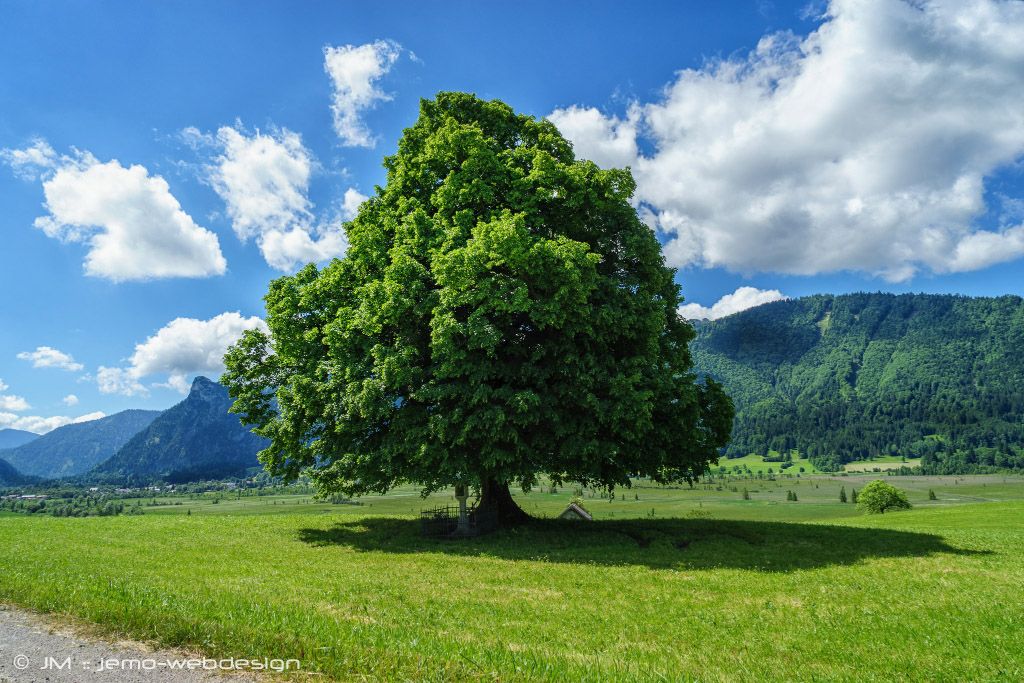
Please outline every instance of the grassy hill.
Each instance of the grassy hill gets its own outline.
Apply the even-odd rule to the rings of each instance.
[[[881,456],[919,458],[926,472],[965,472],[1024,467],[1024,310],[1024,300],[1018,297],[982,298],[930,295],[857,294],[838,296],[821,295],[763,305],[713,322],[701,322],[692,349],[697,368],[724,382],[738,409],[729,456],[798,450],[821,469],[838,470],[846,463]]]

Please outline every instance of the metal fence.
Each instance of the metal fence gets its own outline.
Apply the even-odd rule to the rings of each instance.
[[[468,526],[465,533],[459,533],[458,525],[459,519],[459,506],[444,506],[421,511],[420,521],[422,535],[429,537],[442,538],[449,538],[461,536],[473,536],[497,529],[497,517],[495,512],[481,510],[475,506],[468,509]]]

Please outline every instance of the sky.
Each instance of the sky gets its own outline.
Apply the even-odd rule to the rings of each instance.
[[[417,115],[418,101],[446,89],[504,100],[520,113],[551,118],[579,155],[603,166],[631,167],[637,182],[636,211],[658,234],[686,298],[680,313],[689,318],[716,318],[779,298],[856,291],[929,292],[992,296],[1024,293],[1024,3],[1017,0],[890,0],[667,2],[173,2],[0,2],[0,425],[39,432],[131,408],[163,409],[181,400],[195,375],[219,376],[223,351],[246,329],[263,326],[263,297],[270,279],[345,254],[344,223],[385,179],[381,163]]]

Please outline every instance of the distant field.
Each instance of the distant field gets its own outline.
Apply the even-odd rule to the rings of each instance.
[[[598,521],[587,524],[542,520],[532,526],[459,542],[422,539],[414,516],[421,508],[451,500],[443,494],[424,501],[412,488],[362,500],[363,505],[327,505],[299,496],[160,499],[141,516],[76,519],[8,515],[0,525],[0,600],[95,622],[106,631],[199,650],[215,656],[298,658],[320,680],[894,680],[1019,680],[1024,678],[1024,607],[1017,597],[1024,582],[1024,480],[1018,477],[884,477],[908,491],[915,510],[869,517],[838,501],[839,489],[861,488],[872,476],[740,479],[689,489],[643,485],[619,492],[614,501],[585,497]],[[537,516],[554,517],[573,493],[564,489],[518,496],[525,509]],[[785,501],[788,489],[797,493],[798,502]]]
[[[881,471],[894,470],[904,467],[914,468],[920,466],[921,458],[911,458],[903,459],[897,456],[881,456],[876,458],[868,460],[856,461],[845,464],[844,470],[848,472],[871,472],[877,469]]]
[[[738,466],[741,470],[745,468],[754,473],[761,472],[767,473],[770,468],[774,473],[779,473],[782,462],[765,461],[761,455],[755,455],[751,454],[740,458],[720,458],[718,467],[725,466],[730,472]],[[803,457],[793,457],[792,466],[781,471],[793,474],[806,474],[817,473],[818,471],[809,460]]]

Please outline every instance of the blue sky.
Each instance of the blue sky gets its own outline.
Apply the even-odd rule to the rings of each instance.
[[[343,252],[342,219],[384,178],[380,163],[416,115],[418,100],[442,90],[462,90],[505,101],[521,112],[552,117],[582,155],[606,165],[632,165],[639,181],[637,209],[658,232],[680,279],[692,315],[717,315],[781,295],[870,290],[1024,295],[1024,192],[1020,164],[1024,147],[1024,18],[1019,3],[980,0],[915,7],[895,0],[837,0],[831,3],[733,2],[568,3],[114,2],[3,3],[0,7],[0,203],[0,284],[0,425],[45,430],[77,418],[134,407],[163,408],[177,402],[195,373],[216,374],[216,353],[244,328],[259,325],[266,282],[304,260]]]

